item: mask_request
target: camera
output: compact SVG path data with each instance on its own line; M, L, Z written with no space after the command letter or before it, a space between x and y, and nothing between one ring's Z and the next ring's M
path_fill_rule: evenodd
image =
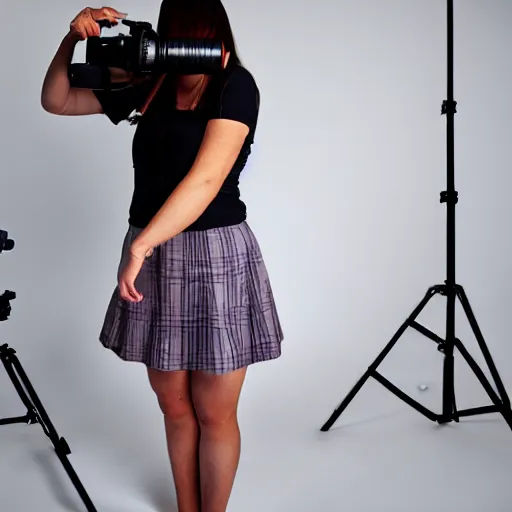
M68 73L71 87L98 89L114 89L123 87L127 84L111 84L109 68L119 68L132 73L137 77L143 77L151 73L214 74L223 69L225 50L222 42L209 39L161 39L148 22L135 21L123 19L121 23L129 27L129 33L106 37L102 35L88 38L86 42L86 63L71 63ZM106 20L97 21L101 28L111 28L112 24Z
M10 301L16 298L15 292L10 291L6 290L0 297L0 321L4 321L8 319L11 309ZM13 240L9 239L7 231L0 230L0 253L4 251L9 251L13 249L15 244Z

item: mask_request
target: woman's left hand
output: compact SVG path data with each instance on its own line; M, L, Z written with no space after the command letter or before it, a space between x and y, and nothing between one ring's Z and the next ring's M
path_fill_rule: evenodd
M120 274L118 283L121 299L133 302L141 302L144 297L135 287L135 281L143 265L145 258L152 254L152 250L142 252L136 248L132 248L130 252L129 258L127 263L124 267Z

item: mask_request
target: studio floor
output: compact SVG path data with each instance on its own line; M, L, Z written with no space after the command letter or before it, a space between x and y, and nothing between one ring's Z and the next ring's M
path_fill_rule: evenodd
M458 424L438 426L380 390L386 413L373 414L364 408L364 402L349 415L349 408L328 434L319 431L323 418L313 421L305 410L293 425L286 420L285 409L263 420L257 427L242 419L243 454L229 508L229 512L400 512L506 512L511 511L512 433L499 415L467 419ZM59 433L68 439L73 451L71 460L99 512L176 512L173 492L161 432L144 431L144 421L138 420L114 434L119 425L97 426L94 435L87 429ZM39 425L11 425L0 427L0 495L2 512L27 512L31 510L46 512L86 511Z

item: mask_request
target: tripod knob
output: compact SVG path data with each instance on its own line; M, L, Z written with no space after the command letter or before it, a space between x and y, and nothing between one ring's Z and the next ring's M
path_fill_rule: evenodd
M446 203L457 204L458 202L458 192L456 191L447 192L449 191L444 191L440 193L440 203Z
M0 230L0 254L3 250L8 251L9 251L13 249L15 245L14 240L8 238L8 232L3 230Z

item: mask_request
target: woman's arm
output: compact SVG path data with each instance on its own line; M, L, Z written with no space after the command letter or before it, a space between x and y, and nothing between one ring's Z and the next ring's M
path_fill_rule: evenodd
M70 24L70 30L61 43L46 73L41 92L41 104L46 111L57 115L86 115L103 113L103 109L93 90L72 88L69 81L68 70L71 63L77 41L83 41L92 36L100 36L100 28L97 22L101 20L107 20L116 25L118 19L125 18L127 14L121 13L114 9L106 7L100 9L86 8L81 11Z
M244 123L227 119L214 119L209 122L199 151L195 161L187 176L183 179L148 225L139 235L131 246L131 251L135 255L144 257L148 251L181 233L185 229L198 219L218 193L222 185L237 159L250 128Z
M43 83L41 95L41 102L42 106L47 112L58 115L79 115L98 114L102 113L102 107L94 94L91 90L71 88L68 75L68 69L71 62L76 44L80 40L78 36L69 31L62 41L48 69Z

